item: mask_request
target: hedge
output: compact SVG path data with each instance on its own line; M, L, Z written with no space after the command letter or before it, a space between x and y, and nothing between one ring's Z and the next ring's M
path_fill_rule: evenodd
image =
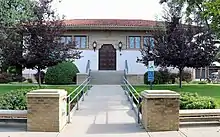
M30 91L38 88L30 88L28 89L19 89L12 91L6 93L0 96L0 109L15 110L25 110L27 109L27 105L26 94Z
M33 90L40 89L37 87L35 88L19 89L5 93L6 94L1 94L0 97L0 109L11 110L27 110L27 98L26 94L31 91ZM68 94L74 90L76 88L70 87L56 87L59 89L64 89L69 92L68 93ZM72 98L73 97L80 91L80 88L77 92L72 94ZM74 100L73 104L75 104L75 101L77 100ZM80 97L83 95L81 94L79 97ZM45 88L44 86L43 88Z
M62 62L64 63L59 63L58 65L51 67L49 67L46 73L45 78L45 83L48 84L71 84L76 82L76 74L80 72L79 71L75 64L71 62Z
M159 70L154 72L154 80L153 84L166 84L170 83L175 84L176 81L175 80L179 78L179 74L175 73L171 73L167 68L160 68ZM191 80L192 81L191 73L187 71L184 71L183 74L182 81L186 81L188 84ZM149 84L151 82L148 82L148 73L147 71L144 75L144 82L145 84Z
M214 98L206 96L201 96L196 93L185 92L181 92L180 95L180 109L215 109L217 106L217 104ZM136 94L135 96L138 98ZM135 103L137 103L136 101Z
M214 99L215 98L213 98L206 96L201 96L196 93L185 92L181 92L180 95L181 95L180 100L181 101L180 104L180 109L215 109L217 105L217 104Z

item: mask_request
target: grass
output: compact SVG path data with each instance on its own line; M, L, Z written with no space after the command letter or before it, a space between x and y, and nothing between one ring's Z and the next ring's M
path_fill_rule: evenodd
M153 88L153 90L170 90L178 92L190 92L192 93L197 92L199 95L204 96L209 96L214 98L218 104L218 108L220 108L220 86L218 85L201 85L197 84L199 85L183 85L183 87L181 88L178 87L178 85L155 85ZM134 86L134 87L137 91L139 93L145 90L149 90L149 85L145 85L147 86Z
M25 85L21 84L4 84L0 85L0 95L11 91L13 90L20 89L28 89L36 87L38 87L38 85L32 84L23 84ZM77 86L75 85L42 85L42 88L58 89L64 89L69 92L68 93L72 92Z

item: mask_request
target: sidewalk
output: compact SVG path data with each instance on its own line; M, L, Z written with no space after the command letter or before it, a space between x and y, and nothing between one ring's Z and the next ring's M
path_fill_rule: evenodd
M85 137L83 136L100 137L110 136L119 137L124 136L131 137L135 137L141 135L146 137L146 133L135 121L135 115L129 104L122 88L118 85L94 85L85 100L80 107L79 111L76 112L72 120L72 123L67 126L60 134L59 137Z

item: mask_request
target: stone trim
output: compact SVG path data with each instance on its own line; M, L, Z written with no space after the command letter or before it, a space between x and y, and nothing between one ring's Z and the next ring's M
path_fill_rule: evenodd
M28 93L27 92L27 97L59 97L64 95L65 93L66 95L66 91L61 89L37 89L39 90L34 90Z
M180 98L180 94L177 93L173 91L167 90L146 90L142 92L141 95L145 98Z

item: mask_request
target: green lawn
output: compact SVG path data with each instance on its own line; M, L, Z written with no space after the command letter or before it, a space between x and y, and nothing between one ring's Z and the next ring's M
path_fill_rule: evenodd
M218 104L218 107L220 107L220 85L207 85L203 84L205 85L183 85L183 87L181 89L177 86L179 85L155 85L153 86L153 90L170 90L178 92L192 92L192 93L196 92L200 95L205 96L209 96L215 98ZM143 91L148 89L149 91L149 85L145 85L147 86L134 86L134 87L139 93Z
M31 88L38 87L38 85L32 84L3 84L1 85L0 83L0 95L13 90L20 89L27 89ZM58 89L64 89L68 91L68 93L72 92L77 86L73 85L42 85L43 88Z

